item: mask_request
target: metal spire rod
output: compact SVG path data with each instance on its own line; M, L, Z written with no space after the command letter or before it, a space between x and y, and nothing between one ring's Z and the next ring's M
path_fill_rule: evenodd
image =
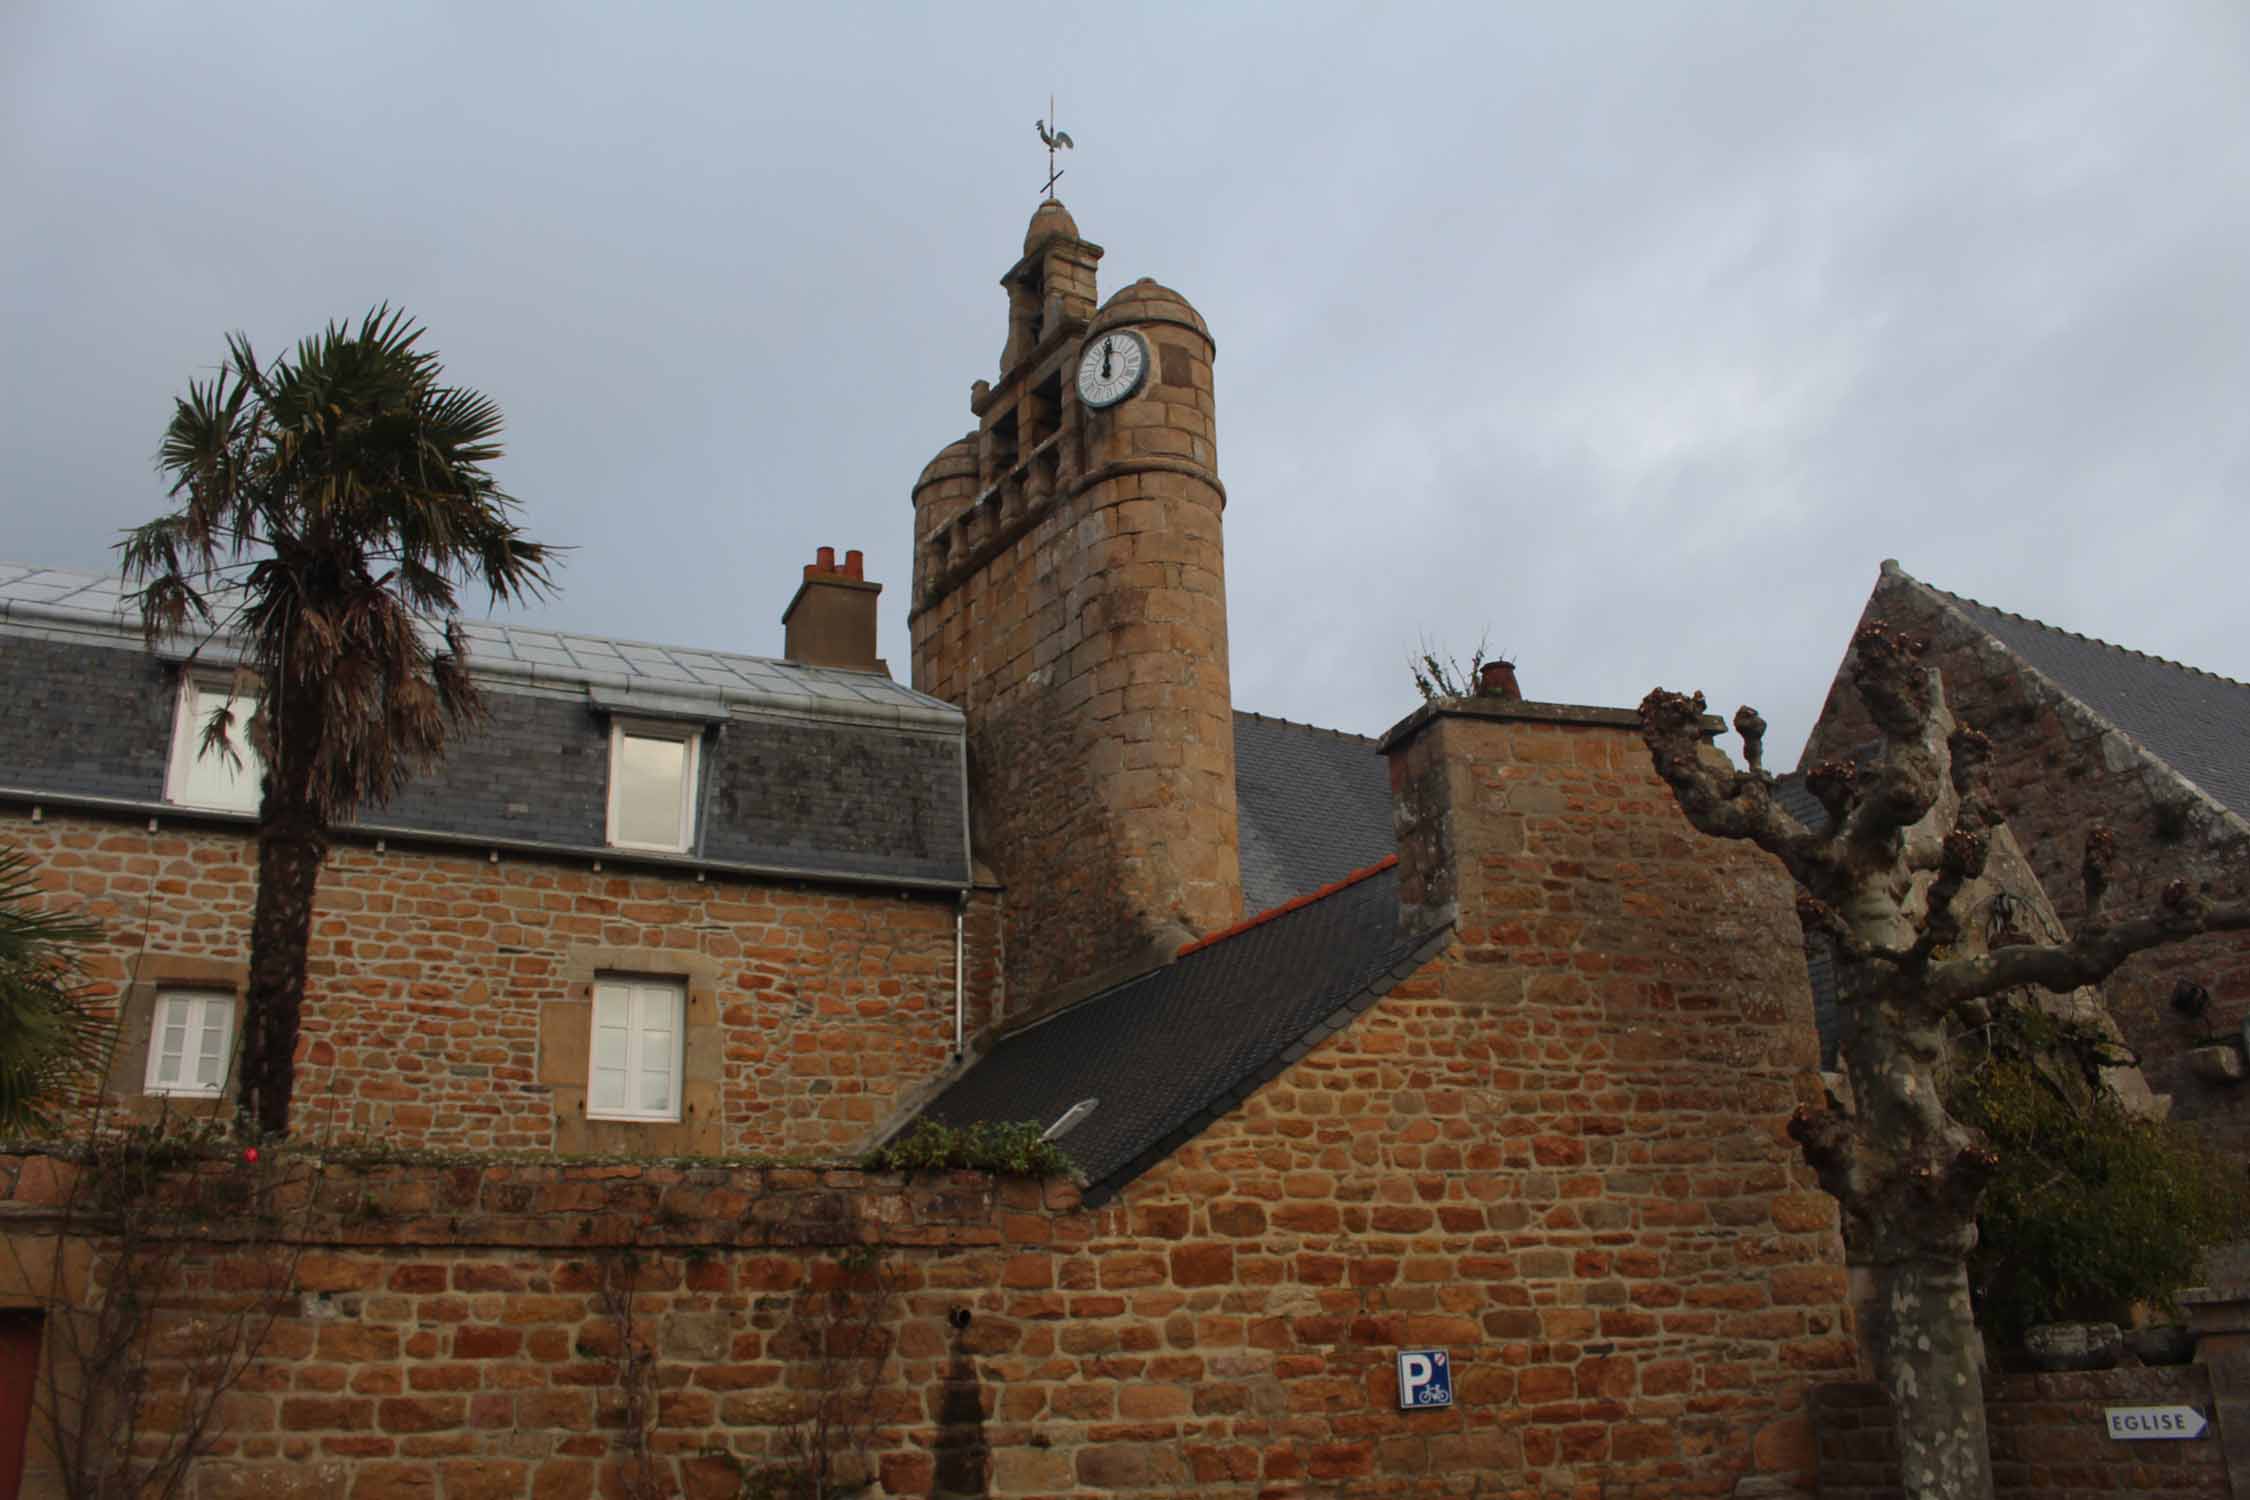
M1040 137L1046 146L1049 160L1049 172L1044 187L1044 195L1048 200L1053 200L1055 184L1064 173L1056 167L1056 153L1058 149L1067 150L1075 147L1068 133L1050 127L1056 119L1055 100L1051 92L1048 116L1035 122Z

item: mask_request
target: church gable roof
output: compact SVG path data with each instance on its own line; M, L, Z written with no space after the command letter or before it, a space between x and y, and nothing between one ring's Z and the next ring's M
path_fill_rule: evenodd
M1121 984L1005 1039L926 1108L924 1117L957 1126L980 1122L1055 1121L1077 1103L1094 1098L1099 1104L1058 1142L1089 1180L1088 1203L1103 1202L1362 1012L1436 953L1449 929L1401 939L1395 857L1188 949L1170 965Z
M1923 584L2024 662L2237 815L2250 815L2250 685L2052 626Z

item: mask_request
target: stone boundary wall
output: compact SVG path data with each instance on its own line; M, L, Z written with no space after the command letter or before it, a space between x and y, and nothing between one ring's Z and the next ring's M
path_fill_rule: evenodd
M224 1400L218 1436L185 1500L638 1500L621 1467L625 1383L616 1293L629 1289L638 1343L647 1349L657 1494L731 1500L740 1475L786 1453L803 1394L822 1378L803 1331L808 1300L879 1264L898 1356L868 1402L876 1496L1171 1497L1355 1500L1560 1494L1601 1474L1606 1496L1787 1495L1811 1458L1800 1389L1785 1372L1824 1348L1786 1268L1740 1286L1659 1298L1569 1289L1602 1252L1511 1251L1547 1230L1429 1239L1435 1218L1464 1219L1465 1202L1360 1201L1348 1181L1255 1171L1243 1140L1099 1211L1079 1208L1075 1187L966 1173L872 1174L839 1168L446 1163L330 1168L316 1184L280 1200L299 1254L262 1359ZM155 1389L178 1388L202 1339L289 1259L230 1219L202 1221L153 1345ZM40 1288L5 1284L13 1267L48 1263L97 1288L114 1272L101 1256L43 1256L72 1168L50 1157L0 1159L0 1305L36 1303ZM1423 1343L1452 1346L1458 1366L1454 1409L1399 1412L1392 1351ZM1364 1245L1299 1249L1372 1217ZM203 1169L217 1177L253 1170L230 1156Z
M2111 1405L2191 1405L2212 1414L2212 1380L2204 1366L2192 1365L2056 1374L1988 1374L1986 1396L1996 1495L2082 1500L2119 1494L2163 1495L2170 1500L2228 1500L2235 1495L2216 1424L2197 1440L2118 1441L2108 1437L2102 1410ZM1870 1382L1816 1387L1810 1398L1818 1445L1821 1500L1898 1500L1900 1496L1891 1406L1880 1388Z

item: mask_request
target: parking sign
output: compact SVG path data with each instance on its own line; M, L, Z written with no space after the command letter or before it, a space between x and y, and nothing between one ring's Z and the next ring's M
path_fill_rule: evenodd
M1401 1350L1397 1356L1399 1405L1402 1410L1447 1407L1453 1403L1450 1363L1446 1351L1439 1349Z

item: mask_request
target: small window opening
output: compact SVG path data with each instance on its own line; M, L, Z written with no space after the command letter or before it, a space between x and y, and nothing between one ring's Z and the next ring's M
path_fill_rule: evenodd
M595 982L586 1113L592 1118L651 1121L677 1121L680 1117L685 997L685 984L677 980L610 977Z

